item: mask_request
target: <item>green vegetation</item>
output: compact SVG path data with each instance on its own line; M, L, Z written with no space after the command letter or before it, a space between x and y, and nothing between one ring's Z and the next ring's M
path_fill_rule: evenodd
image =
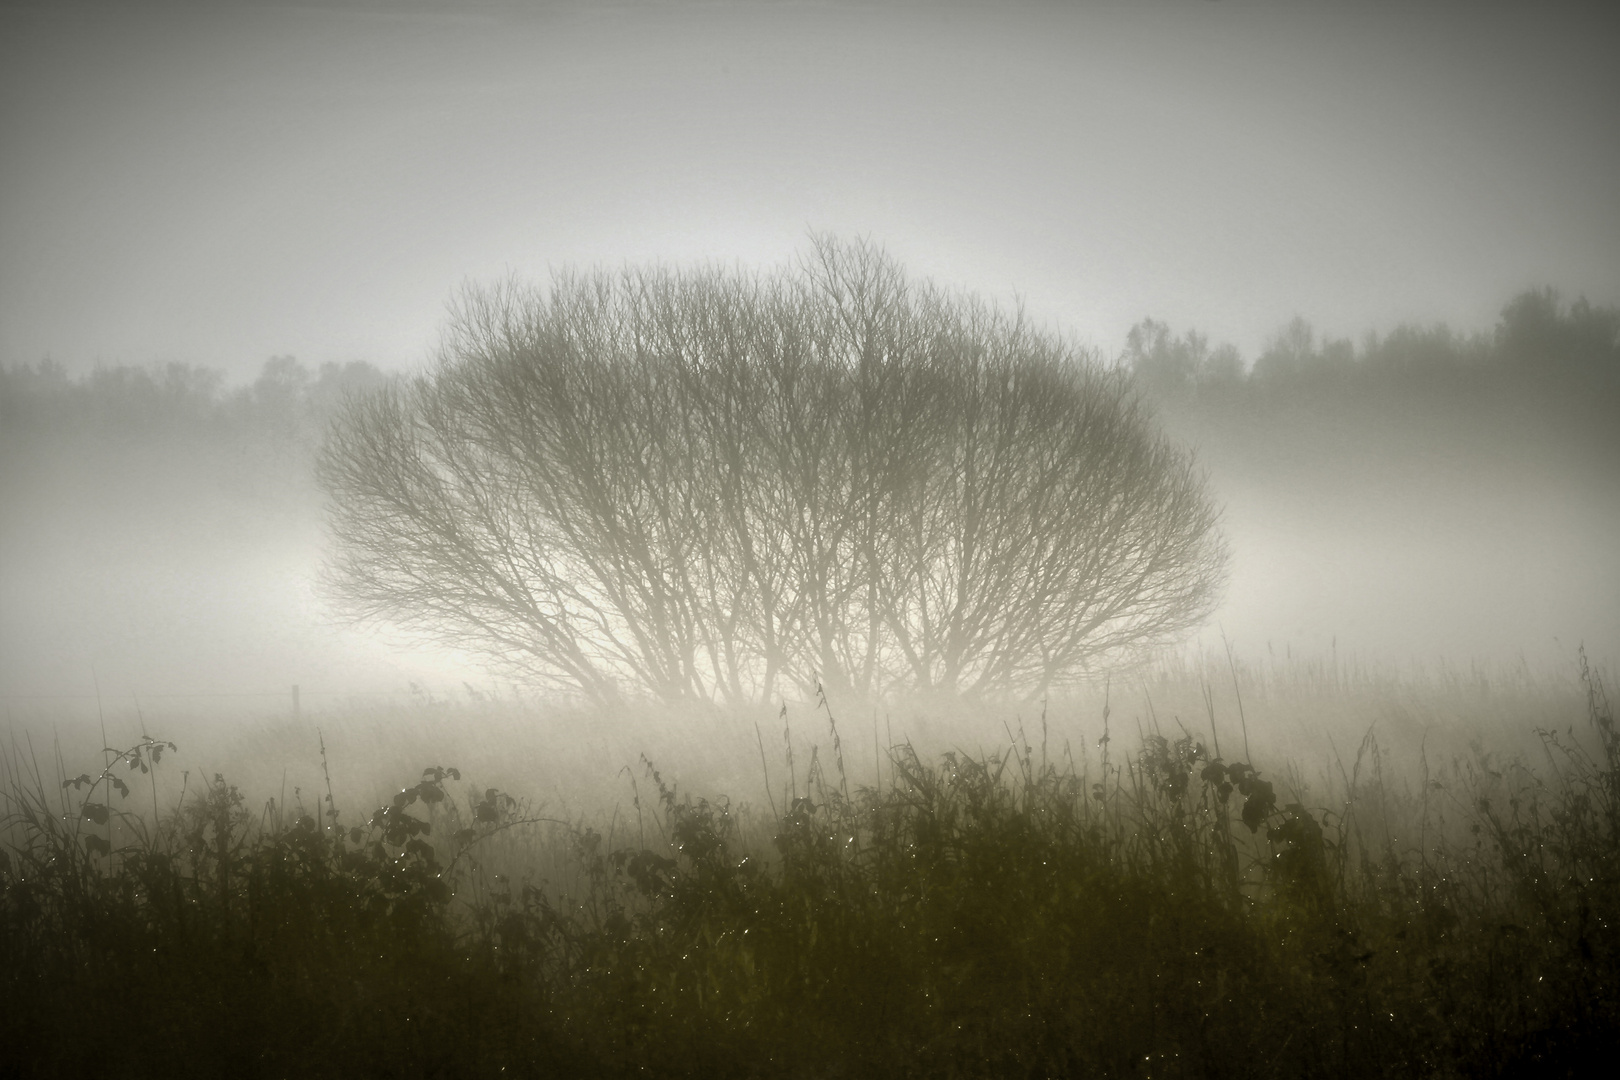
M314 710L253 725L162 723L189 756L156 739L124 740L95 767L75 744L41 762L18 736L0 755L0 1076L1460 1076L1565 1075L1620 1036L1620 743L1599 680L1588 678L1583 720L1530 679L1505 687L1468 671L1395 686L1338 659L1313 669L1279 644L1269 672L1227 660L1256 741L1174 719L1199 714L1219 676L1164 668L1143 680L1143 727L1077 732L1103 709L1054 708L1051 738L1014 725L996 752L935 752L1002 730L989 705L895 718L928 743L840 741L824 712L820 751L788 734L783 762L734 715L572 712L469 686L467 704L350 705L327 735L333 776L253 809L285 765L314 769ZM1406 327L1356 350L1292 326L1256 364L1149 325L1120 357L1171 431L1199 444L1218 475L1287 481L1254 518L1297 512L1297 492L1377 491L1411 473L1469 492L1563 481L1600 510L1612 505L1617 374L1614 312L1537 293L1510 304L1493 338ZM54 364L0 371L0 472L43 552L102 535L128 547L138 525L166 551L188 537L290 537L316 518L310 459L342 397L386 381L364 365L308 371L282 357L251 387L227 394L207 371L115 369L72 380ZM550 813L488 787L587 797L640 748L662 767L634 770L631 808L609 815ZM198 762L231 737L229 777L198 785ZM7 725L55 723L45 705L7 704ZM396 798L355 799L380 772L405 781ZM479 786L437 764L453 748Z
M948 753L930 765L908 743L890 749L874 787L852 786L837 723L827 714L830 750L778 769L770 815L682 794L649 763L635 782L633 812L605 827L543 816L499 791L466 787L455 769L429 767L375 812L353 819L328 788L316 807L273 801L255 816L236 787L217 776L160 816L155 769L173 769L174 745L146 738L89 774L52 776L15 744L6 756L4 856L0 858L0 1039L17 1075L218 1076L1455 1076L1564 1075L1620 1034L1620 736L1599 678L1586 673L1588 730L1537 731L1545 762L1503 766L1482 751L1402 785L1372 737L1317 795L1173 723L1124 754L1105 726L1099 757L1075 756L1017 728L998 754Z

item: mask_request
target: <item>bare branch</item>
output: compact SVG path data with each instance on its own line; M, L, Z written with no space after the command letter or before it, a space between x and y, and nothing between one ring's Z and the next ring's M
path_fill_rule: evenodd
M796 271L766 275L656 269L557 276L545 293L511 281L459 294L432 373L349 404L329 435L319 472L331 500L328 587L356 618L389 621L480 652L510 672L604 702L628 693L737 702L768 700L788 690L867 694L918 688L958 693L1033 695L1194 628L1214 605L1227 563L1215 509L1189 455L1163 441L1125 381L1082 350L986 303L912 281L874 245L818 237Z

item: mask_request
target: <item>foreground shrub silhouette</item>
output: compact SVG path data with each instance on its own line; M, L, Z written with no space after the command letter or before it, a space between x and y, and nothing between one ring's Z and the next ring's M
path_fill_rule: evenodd
M0 869L0 1006L8 1058L17 1074L437 1076L1566 1076L1620 1033L1619 742L1601 685L1591 679L1589 741L1546 733L1550 776L1480 760L1426 779L1417 795L1385 787L1378 747L1369 738L1329 807L1302 806L1247 762L1225 761L1190 734L1147 734L1139 751L1087 773L1016 736L1006 752L925 763L906 745L893 749L882 788L849 790L834 726L832 776L815 757L760 847L745 842L746 815L722 800L690 799L647 764L654 799L637 803L640 843L618 847L585 825L544 820L495 790L454 793L455 770L432 767L359 825L345 826L329 793L319 816L277 807L250 821L239 793L219 777L145 834L110 806L118 766L147 767L167 748L151 740L66 785L67 801L55 807L36 769L8 776L8 850ZM523 834L575 868L570 884L493 873L479 861Z
M557 277L546 294L513 284L465 293L454 313L436 369L419 379L353 401L332 427L317 471L331 501L329 587L357 617L388 621L470 649L523 676L607 703L622 694L759 704L824 687L838 699L900 690L1037 697L1109 659L1173 638L1202 621L1216 598L1226 564L1215 509L1189 456L1160 437L1122 372L1104 370L1088 352L980 301L912 280L876 248L821 239L796 272L769 275L656 269Z

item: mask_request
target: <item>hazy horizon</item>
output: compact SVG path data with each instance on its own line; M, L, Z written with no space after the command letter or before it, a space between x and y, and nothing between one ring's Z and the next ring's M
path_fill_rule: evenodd
M705 262L770 269L796 256L812 229L879 242L912 274L1010 303L1114 357L1146 316L1235 345L1250 361L1296 315L1327 337L1355 340L1413 322L1487 334L1512 296L1543 286L1608 307L1620 298L1620 40L1599 4L1303 5L1255 2L980 6L961 3L424 3L68 3L0 5L0 367L60 363L68 372L178 362L216 369L241 388L275 355L409 372L428 365L451 297L464 284L579 267ZM1223 631L1242 655L1334 653L1380 663L1570 664L1582 640L1611 660L1620 640L1619 497L1598 459L1576 480L1552 437L1448 449L1440 435L1386 467L1375 442L1304 430L1295 446L1330 445L1344 468L1269 461L1237 440L1203 448L1237 559L1227 601L1201 639L1215 648ZM338 627L311 584L323 550L317 499L306 491L242 484L188 502L178 478L9 464L2 475L0 693L137 694L404 691L410 681L476 682L476 668Z
M799 3L25 4L0 8L0 355L9 366L51 357L71 369L177 360L247 375L272 354L407 369L428 359L447 300L461 283L564 266L706 260L769 266L791 257L810 229L873 237L919 274L1025 304L1031 315L1108 349L1146 315L1193 327L1252 354L1295 314L1337 337L1424 319L1485 330L1506 297L1543 284L1603 305L1620 302L1620 147L1620 46L1597 4L1302 5L1229 1L1221 3L1027 5Z

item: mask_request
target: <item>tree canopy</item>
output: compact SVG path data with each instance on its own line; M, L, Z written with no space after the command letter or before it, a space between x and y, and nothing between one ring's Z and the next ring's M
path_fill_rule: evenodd
M771 274L639 267L616 274L561 272L545 291L513 282L465 290L454 307L436 366L422 376L352 400L330 431L318 471L330 499L330 588L357 617L390 621L483 654L514 673L602 701L643 693L670 700L764 701L789 690L875 695L897 690L1034 696L1129 654L1179 636L1207 616L1223 580L1226 557L1214 506L1190 455L1161 437L1122 371L1104 369L1090 353L993 305L910 278L876 247L821 238L794 267Z

